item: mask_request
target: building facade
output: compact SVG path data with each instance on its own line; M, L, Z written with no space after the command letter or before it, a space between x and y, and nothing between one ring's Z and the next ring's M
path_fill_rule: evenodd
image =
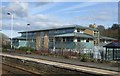
M78 25L72 25L70 26L66 26L65 28L65 26L54 28L43 29L37 30L28 31L18 32L22 34L20 35L22 36L13 38L13 46L17 48L23 46L31 47L37 50L50 49L54 50L59 49L64 49L76 51L83 50L91 50L96 46L100 45L101 43L105 43L110 42L115 39L107 37L100 36L98 29L89 27L86 27Z

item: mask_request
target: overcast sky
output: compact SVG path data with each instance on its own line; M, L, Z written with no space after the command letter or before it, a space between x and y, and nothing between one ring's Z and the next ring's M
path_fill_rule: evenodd
M104 25L106 28L112 26L112 24L117 23L118 23L118 2L21 2L13 0L15 1L13 2L2 2L0 6L0 14L2 14L0 18L0 24L2 24L2 32L9 36L10 38L10 32L11 20L11 16L7 15L7 12L9 12L14 16L13 23L14 29L13 33L13 37L17 36L19 34L16 32L26 30L42 29L41 28L51 27L66 26L70 24L76 24L84 26L89 26L89 24L94 24L94 23L98 25ZM30 27L27 27L27 23L31 24L30 25Z

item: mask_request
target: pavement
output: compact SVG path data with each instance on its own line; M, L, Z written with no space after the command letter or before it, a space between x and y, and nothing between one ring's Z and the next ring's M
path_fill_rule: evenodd
M72 59L68 59L56 57L50 56L45 56L37 54L21 54L15 53L11 53L9 54L15 55L28 57L38 59L48 60L58 62L64 63L68 63L74 65L78 65L83 66L96 68L101 69L113 71L117 71L118 72L120 67L113 66L109 64L98 63L88 62L82 62L78 60Z

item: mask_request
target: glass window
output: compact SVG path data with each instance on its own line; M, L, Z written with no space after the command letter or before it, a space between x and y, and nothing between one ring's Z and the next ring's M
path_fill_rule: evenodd
M56 38L55 41L57 42L61 42L61 38Z
M21 33L23 38L24 37L26 36L26 33Z
M89 37L87 40L86 38L86 42L89 42Z
M66 37L66 42L73 42L73 38L68 37L67 39Z
M74 29L59 29L57 30L50 30L48 34L51 35L55 35L59 34L70 33L74 32Z
M63 38L63 42L66 42L66 38Z
M53 42L53 37L50 37L49 40L49 42Z
M80 32L80 30L77 30L77 32Z
M77 38L77 42L81 42L81 39L79 38Z
M44 32L40 32L40 36L44 36Z
M36 36L36 33L34 32L31 34L34 36Z

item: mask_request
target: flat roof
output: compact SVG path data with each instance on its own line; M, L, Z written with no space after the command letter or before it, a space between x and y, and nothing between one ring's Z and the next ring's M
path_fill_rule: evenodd
M112 48L120 48L120 42L112 42L108 44L103 47Z
M18 33L31 32L46 31L51 30L63 29L72 28L85 29L89 29L98 31L99 30L95 28L85 27L87 26L75 25L65 25L63 26L51 27L44 28L40 28L35 30L30 30L18 32Z
M83 33L68 33L66 34L54 35L54 37L75 37L73 36L78 37L85 38L89 38L93 39L94 37L90 35ZM17 36L19 37L15 37L12 39L16 39L25 40L26 38L27 37L25 37ZM27 38L29 39L34 39L36 38L30 37Z
M103 36L101 36L100 39L111 40L117 40L117 39L109 37Z
M83 33L69 33L65 34L55 35L55 37L74 37L75 35L75 37L88 38L95 38L93 36Z
M20 36L12 38L13 39L25 40L26 38L27 37L23 37ZM30 37L27 38L29 39L34 39L36 38Z

